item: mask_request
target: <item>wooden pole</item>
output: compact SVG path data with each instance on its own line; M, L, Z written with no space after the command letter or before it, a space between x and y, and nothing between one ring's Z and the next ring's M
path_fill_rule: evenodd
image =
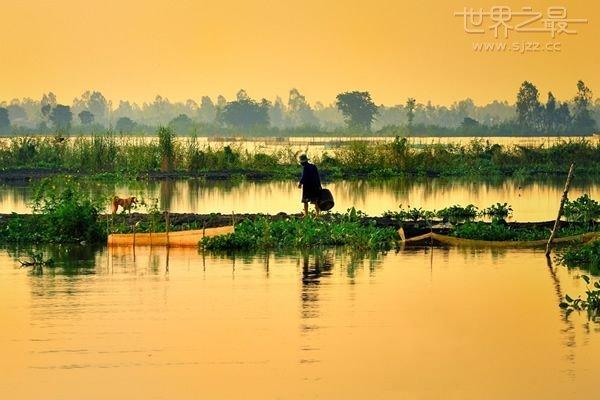
M133 245L134 251L135 253L136 239L136 232L137 224L133 224Z
M167 211L165 212L166 228L166 237L167 247L169 247L169 240L170 216L169 211Z
M571 183L573 179L573 174L575 165L576 164L572 163L569 170L563 193L561 199L557 217L555 221L554 225L547 243L545 256L549 257L553 240L557 231L559 227L560 221L563 211L565 202L566 202Z

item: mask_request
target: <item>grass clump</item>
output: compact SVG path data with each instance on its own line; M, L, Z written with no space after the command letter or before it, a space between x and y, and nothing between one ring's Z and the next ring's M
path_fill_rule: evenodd
M159 145L161 157L161 172L168 172L172 171L174 167L175 157L175 135L172 129L165 127L160 127L157 132L159 140Z
M4 224L0 228L0 241L11 243L77 243L81 242L94 243L106 239L106 234L99 220L99 211L101 207L102 201L92 197L90 193L81 189L77 183L70 179L65 179L59 187L54 180L44 180L36 187L32 201L33 215L25 216L15 214Z
M332 216L326 219L291 217L287 219L274 221L266 217L261 217L254 220L245 220L237 225L234 233L215 237L204 238L200 243L203 248L209 250L255 250L278 249L302 249L323 246L349 246L356 250L365 251L385 251L394 248L399 238L396 229L377 227L374 222L361 222L360 214L351 209L347 214Z

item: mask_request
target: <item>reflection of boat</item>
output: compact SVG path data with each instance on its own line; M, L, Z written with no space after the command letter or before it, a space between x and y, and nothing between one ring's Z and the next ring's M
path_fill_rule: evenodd
M210 237L233 233L235 227L231 226L214 228L207 228L203 230L194 230L166 232L148 233L116 234L112 234L108 236L108 246L158 246L181 247L197 247L200 240L204 237Z

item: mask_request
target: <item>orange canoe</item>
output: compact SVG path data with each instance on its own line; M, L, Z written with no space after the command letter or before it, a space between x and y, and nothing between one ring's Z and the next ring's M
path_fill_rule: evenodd
M167 233L166 232L150 233L122 234L110 234L108 237L108 246L158 246L181 247L197 247L200 240L204 237L209 237L227 234L234 232L234 226L224 226L226 227L208 228L201 230L175 231Z

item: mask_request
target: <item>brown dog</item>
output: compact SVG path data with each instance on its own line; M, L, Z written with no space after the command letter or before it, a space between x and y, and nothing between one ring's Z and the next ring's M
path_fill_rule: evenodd
M120 206L122 207L124 211L126 211L130 213L132 206L136 205L137 203L137 198L135 197L121 198L117 196L115 196L112 201L112 214L114 214L118 211L118 207Z

